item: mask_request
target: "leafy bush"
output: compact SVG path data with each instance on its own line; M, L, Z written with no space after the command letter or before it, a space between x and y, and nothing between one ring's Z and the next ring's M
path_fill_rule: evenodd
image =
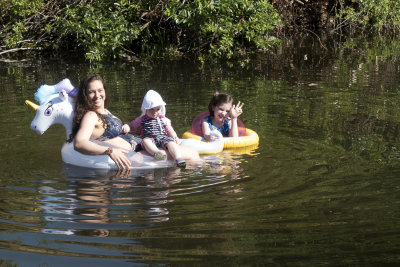
M202 59L208 55L219 58L230 58L250 52L253 48L265 49L277 42L271 35L275 27L280 20L272 5L267 0L245 0L179 1L175 0L167 1L133 1L125 0L113 1L109 0L97 1L68 1L58 0L54 1L34 0L3 0L0 5L1 41L3 48L47 48L53 51L69 49L81 49L89 60L100 60L106 58L120 58L127 55L134 56L176 56L196 54Z
M95 1L94 3L83 5L67 6L65 15L67 19L63 25L62 30L76 36L75 42L86 51L86 59L98 61L106 57L120 58L127 49L128 45L138 38L141 25L137 24L134 19L139 17L139 11L140 7L135 4L129 4L130 1L119 1L118 3L113 1Z
M265 0L256 1L240 0L235 1L227 0L211 0L187 1L171 0L165 7L165 13L169 18L173 19L183 36L190 36L191 43L186 46L206 49L210 55L220 58L231 58L249 51L253 48L265 49L274 44L275 44L275 39L271 37L275 28L280 21L279 16L269 2ZM183 40L178 43L183 43Z
M253 52L267 50L279 42L278 34L284 25L279 14L270 2L277 3L269 0L106 0L99 1L86 0L0 0L0 55L5 55L17 51L32 51L51 52L72 51L81 52L90 60L97 61L108 58L117 59L124 57L130 58L195 56L202 61L210 59L245 59ZM301 1L288 1L292 8L285 12L295 12L296 8L303 8L308 11L321 5L335 13L337 28L344 27L362 32L367 31L371 25L376 32L390 31L398 33L400 28L400 1L394 0L335 0L305 3ZM315 12L315 20L318 20L318 12ZM299 15L300 20L305 18Z
M341 24L344 25L354 32L360 32L381 33L385 32L400 33L400 1L396 0L353 0L349 1L339 0L341 8L338 12L337 16Z

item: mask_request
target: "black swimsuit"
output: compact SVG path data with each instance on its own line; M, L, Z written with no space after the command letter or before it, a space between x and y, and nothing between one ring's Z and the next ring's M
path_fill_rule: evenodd
M128 133L124 134L122 131L122 127L123 125L122 121L118 118L109 113L110 114L102 114L106 122L107 126L104 133L96 140L103 141L117 137L120 137L130 143L132 147L132 150L136 150L136 146L141 143L141 139L134 136Z

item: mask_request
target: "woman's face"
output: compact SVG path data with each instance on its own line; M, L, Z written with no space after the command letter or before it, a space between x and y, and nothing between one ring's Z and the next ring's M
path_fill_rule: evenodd
M229 116L232 105L231 103L223 103L213 108L214 114L214 120L221 123Z
M89 101L97 108L104 108L106 96L105 94L105 90L103 84L100 80L95 80L91 82L90 82L88 86L88 93Z

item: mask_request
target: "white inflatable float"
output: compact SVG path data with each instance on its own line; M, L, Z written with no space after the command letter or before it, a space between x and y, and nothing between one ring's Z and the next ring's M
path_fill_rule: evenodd
M74 113L75 101L77 90L67 78L55 85L42 85L35 94L35 98L40 104L40 106L28 100L24 102L36 111L36 115L31 123L30 128L38 134L42 135L48 128L54 124L60 124L64 126L66 130L66 139L68 139L72 130L72 121ZM67 142L62 146L61 153L63 162L76 166L100 169L119 169L113 161L108 155L85 155L76 151L73 144ZM175 166L174 162L169 160L165 161L157 161L144 151L136 152L131 151L126 155L131 162L131 169L162 168L164 167ZM223 143L220 138L207 146L202 145L203 142L194 139L192 140L185 140L182 145L195 147L201 153L216 153L222 151L223 147ZM110 144L102 142L106 146L110 146ZM94 140L92 142L99 142Z
M214 154L222 152L224 148L224 139L221 133L217 131L213 131L209 134L216 136L216 140L211 142L205 142L204 139L200 139L195 136L188 137L188 136L184 137L182 137L186 139L181 139L180 145L185 146L189 146L193 147L197 150L199 154Z

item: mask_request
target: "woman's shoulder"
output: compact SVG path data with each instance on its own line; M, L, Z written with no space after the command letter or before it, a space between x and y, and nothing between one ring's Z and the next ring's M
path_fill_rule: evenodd
M97 113L93 111L87 111L84 115L82 120L86 120L94 122L96 122L100 121L100 120Z
M97 113L93 111L87 111L84 115L83 117L86 118L97 118Z

